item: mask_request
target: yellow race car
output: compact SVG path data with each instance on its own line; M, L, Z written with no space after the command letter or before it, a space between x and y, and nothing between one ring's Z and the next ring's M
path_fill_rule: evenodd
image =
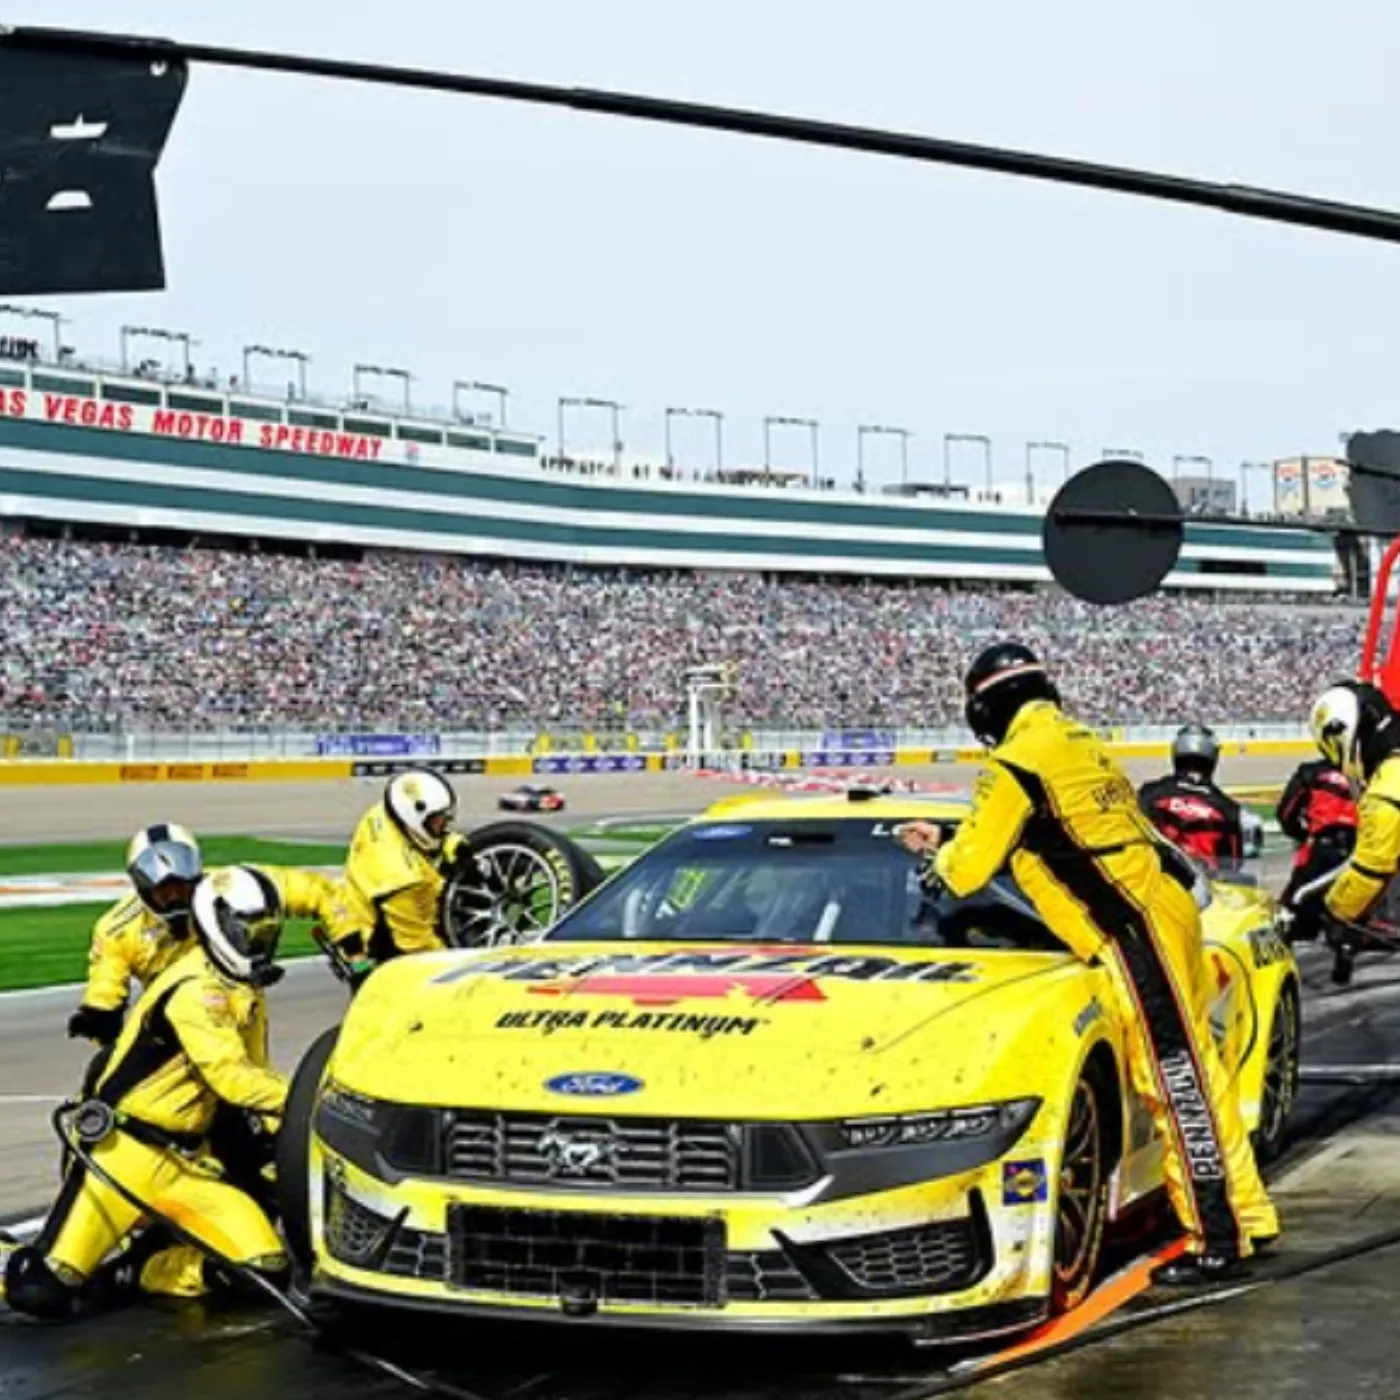
M861 794L812 800L764 796L723 804L650 848L529 945L419 955L387 963L363 986L342 1026L316 1042L298 1070L287 1110L279 1166L286 1234L314 1297L499 1317L776 1330L892 1329L934 1343L1017 1332L1077 1303L1092 1285L1106 1235L1162 1190L1161 1151L1150 1118L1125 1084L1124 1027L1107 973L1068 954L1006 876L969 900L931 892L891 829L915 816L954 825L966 809L953 801ZM1300 979L1290 948L1274 931L1272 902L1257 889L1217 883L1205 916L1217 986L1216 1029L1262 1157L1280 1150L1296 1094Z

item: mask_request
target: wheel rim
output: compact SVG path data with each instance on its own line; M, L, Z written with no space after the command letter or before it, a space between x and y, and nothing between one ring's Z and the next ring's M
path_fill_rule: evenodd
M1071 1284L1076 1282L1090 1261L1096 1236L1103 1178L1102 1138L1097 1098L1088 1084L1082 1081L1076 1089L1065 1139L1057 1202L1054 1267L1058 1280Z
M525 942L547 930L562 912L563 900L559 875L546 856L527 845L505 844L487 847L477 855L477 875L473 883L456 886L448 902L451 940L459 946L494 946L498 944Z
M1279 1136L1291 1110L1294 1093L1293 1068L1295 1058L1297 1031L1291 996L1286 996L1280 1005L1271 1028L1261 1103L1260 1122L1261 1138L1271 1143Z

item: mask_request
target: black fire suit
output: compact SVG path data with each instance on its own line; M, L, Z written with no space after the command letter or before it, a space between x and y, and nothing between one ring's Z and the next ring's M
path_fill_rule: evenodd
M1187 854L1202 861L1213 872L1237 869L1246 857L1244 811L1240 804L1212 783L1187 776L1168 775L1143 785L1137 793L1141 809L1159 831Z

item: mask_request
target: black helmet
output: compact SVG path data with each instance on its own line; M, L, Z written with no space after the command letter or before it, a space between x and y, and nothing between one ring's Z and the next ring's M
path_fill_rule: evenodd
M966 718L969 728L980 741L990 747L1001 742L1017 712L1032 700L1046 700L1059 704L1060 696L1043 665L1031 650L1020 643L1001 642L983 649L965 676Z
M1212 730L1200 724L1188 724L1179 730L1172 744L1171 757L1175 773L1179 777L1189 774L1197 775L1201 780L1208 782L1213 778L1221 753L1220 744Z

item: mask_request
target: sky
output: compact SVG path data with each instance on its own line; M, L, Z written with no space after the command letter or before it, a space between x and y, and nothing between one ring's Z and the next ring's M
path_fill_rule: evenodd
M196 66L158 175L169 288L157 294L36 299L72 318L67 343L116 358L122 323L192 331L197 366L241 372L241 346L260 342L309 352L312 389L348 395L355 362L409 368L415 402L450 404L454 378L509 385L509 421L555 442L559 395L617 399L627 451L661 455L667 405L721 409L727 465L763 464L765 415L817 418L822 471L850 480L861 423L910 429L910 479L942 479L945 433L990 436L997 479L1023 480L1028 440L1068 442L1077 467L1116 447L1137 450L1169 475L1176 457L1209 457L1215 475L1237 475L1239 462L1337 452L1341 432L1400 426L1400 247L1131 198L908 162L479 99ZM4 21L100 29L623 90L858 123L1399 208L1400 8L1390 0L1134 0L985 0L976 6L937 0L707 0L705 5L637 0L303 0L192 6L183 0L10 0ZM713 464L712 426L678 420L673 447L683 467ZM606 450L608 415L575 410L567 421L569 450ZM900 477L898 441L867 439L866 476L877 485ZM809 435L777 427L772 465L808 470ZM954 445L954 478L981 481L980 449ZM1058 458L1037 453L1037 471L1058 476Z

